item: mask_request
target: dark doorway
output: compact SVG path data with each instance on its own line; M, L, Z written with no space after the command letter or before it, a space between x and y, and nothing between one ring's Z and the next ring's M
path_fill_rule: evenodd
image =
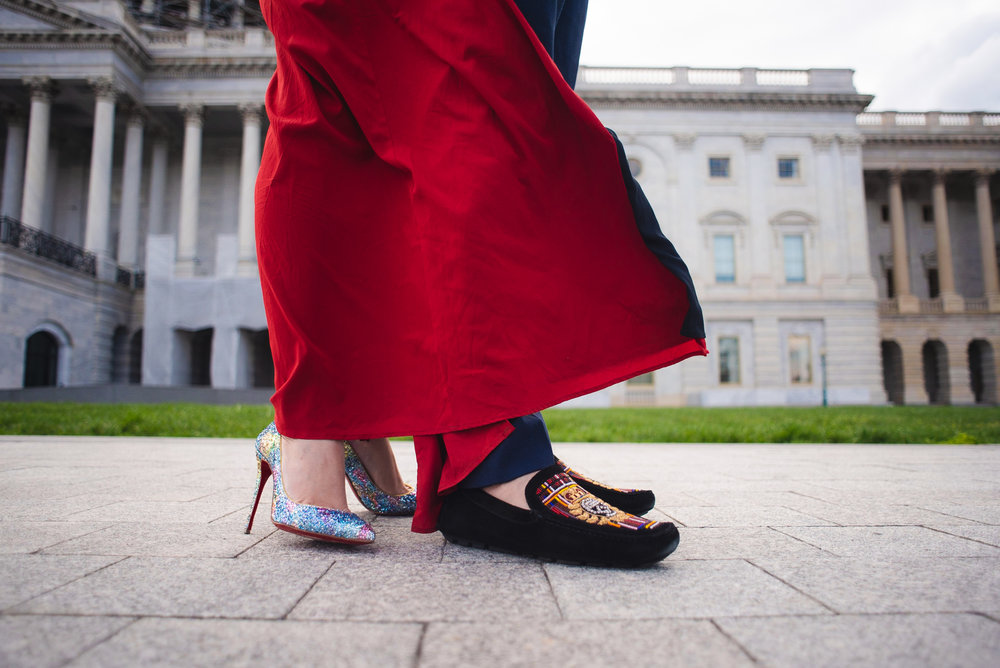
M940 340L929 340L923 345L922 354L924 382L929 402L933 404L944 405L950 404L950 388L948 368L947 349Z
M996 371L994 353L991 345L988 341L981 339L970 341L968 348L968 356L971 388L977 404L997 404Z
M24 387L56 386L57 382L59 347L58 339L50 333L45 331L40 331L28 337L26 347L24 373Z
M883 379L884 386L889 402L896 405L904 405L904 383L902 353L901 347L896 341L888 340L883 340L881 344Z

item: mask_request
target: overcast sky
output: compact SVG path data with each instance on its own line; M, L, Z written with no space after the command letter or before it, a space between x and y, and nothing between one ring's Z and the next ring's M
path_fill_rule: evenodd
M871 110L977 110L1000 111L1000 2L993 0L684 0L591 0L581 59L583 65L645 66L748 67L806 69L811 67L855 69L855 84L859 92L876 95Z

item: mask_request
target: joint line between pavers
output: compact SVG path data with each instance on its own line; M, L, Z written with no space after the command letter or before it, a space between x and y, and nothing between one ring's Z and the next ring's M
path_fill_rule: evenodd
M731 642L746 656L755 664L759 664L760 663L759 659L750 652L746 647L727 632L720 626L714 618L708 618L708 621L727 639Z
M421 662L425 636L426 636L430 622L421 622L421 631L418 640L418 642L414 656L412 667L417 668Z
M328 573L337 562L333 560L328 566L310 585L306 590L279 619L285 620L298 605L312 590L318 582L321 579Z
M831 612L832 614L839 615L840 613L836 610L816 597L810 594L780 577L776 575L749 559L744 560L752 566L757 568L766 574L820 605Z
M558 612L560 619L565 620L566 618L550 577L545 563L540 564L544 575Z
M993 526L987 523L963 516L923 507L924 506L911 506L925 511L937 513L958 519L961 519L967 521L972 522L976 525L985 526Z
M131 620L124 624L119 628L108 635L92 643L85 647L72 658L63 664L61 665L67 665L79 659L85 654L91 651L100 645L107 642L123 632L124 630L129 628L141 619L141 617L133 617Z
M769 526L767 528L781 534L814 548L818 549L823 552L839 557L845 556L836 553L830 550L825 549L818 545L811 543L806 540L783 531L777 527Z
M981 544L995 548L1000 549L1000 546L977 539L951 533L943 529L925 525L915 525L929 530L944 534L951 537L955 537L960 539ZM981 525L985 527L990 525ZM999 552L997 556L1000 556Z
M71 541L104 531L113 527L115 523L107 523L106 525L85 533L65 538L49 545L40 547L33 551L27 554L41 554L43 550L46 550Z
M73 579L63 583L57 586L41 592L28 598L18 602L0 611L0 613L5 613L12 608L26 604L39 597L45 595L89 576L97 573L132 557L130 556L124 556L118 559L96 569L83 574ZM41 556L52 556L50 555L38 555ZM107 556L105 555L93 555L96 556Z

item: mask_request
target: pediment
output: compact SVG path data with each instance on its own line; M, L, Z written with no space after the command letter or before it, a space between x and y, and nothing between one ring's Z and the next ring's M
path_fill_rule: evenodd
M741 226L746 225L746 219L737 212L729 210L717 210L703 217L699 222L703 225L730 226Z
M111 28L106 20L99 18L60 3L49 0L0 0L0 32L52 32L68 30L99 30Z

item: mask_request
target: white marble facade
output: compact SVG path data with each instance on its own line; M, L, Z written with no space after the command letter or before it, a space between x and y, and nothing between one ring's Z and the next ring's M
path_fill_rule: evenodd
M578 90L608 126L617 131L663 227L691 268L705 309L711 354L570 402L576 405L771 405L996 402L997 374L993 354L1000 342L995 236L1000 127L997 114L865 114L871 98L855 91L850 70L807 71L583 68ZM0 389L42 384L77 386L129 381L148 386L264 387L271 382L266 332L252 242L252 187L266 125L261 100L274 64L273 46L252 2L76 1L0 0L0 94L5 122L1 210L7 235L0 242ZM80 248L31 254L60 240Z

